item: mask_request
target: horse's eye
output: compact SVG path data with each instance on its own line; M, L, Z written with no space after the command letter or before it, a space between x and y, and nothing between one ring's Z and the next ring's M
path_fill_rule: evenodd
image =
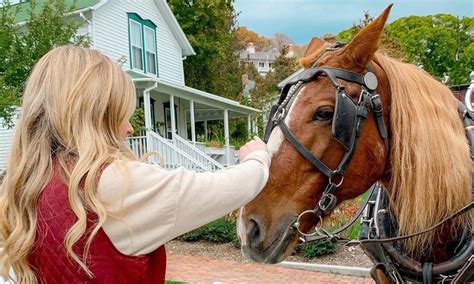
M319 108L318 108L313 116L312 121L327 121L332 119L334 114L334 108L331 106L323 106Z

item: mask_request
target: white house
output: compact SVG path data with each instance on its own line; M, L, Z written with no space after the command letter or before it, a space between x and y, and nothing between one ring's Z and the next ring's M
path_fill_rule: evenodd
M78 30L79 34L88 34L91 39L91 48L98 49L113 60L121 63L123 68L133 79L137 88L138 107L144 107L146 132L143 136L131 138L128 142L134 152L139 156L146 152L156 151L164 157L166 169L181 166L199 171L211 171L236 162L237 156L229 140L229 119L237 117L247 117L249 133L255 131L255 117L260 111L225 98L186 86L184 77L183 62L187 57L195 55L194 51L165 0L75 0L76 11L69 15L86 23ZM206 148L208 123L217 120L222 120L224 125L224 148ZM23 12L18 15L16 21L20 25L27 20L28 3L20 3ZM2 151L0 151L0 172L5 159ZM157 157L151 157L149 162L158 162ZM2 143L1 135L7 136L0 132L0 143ZM5 144L0 144L4 151ZM74 0L67 0L71 4Z
M256 51L254 44L249 42L245 50L239 53L240 60L248 62L254 65L260 75L264 76L270 72L270 71L274 71L273 66L276 59L280 54L278 51Z

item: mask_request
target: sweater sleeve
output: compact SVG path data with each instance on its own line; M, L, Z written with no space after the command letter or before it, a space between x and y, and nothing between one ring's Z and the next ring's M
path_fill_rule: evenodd
M181 168L172 171L168 171L156 166L138 162L114 162L105 169L100 179L98 187L98 196L108 213L107 219L102 227L116 248L123 253L129 255L141 255L149 253L176 237L221 217L241 207L256 197L268 180L270 159L269 154L265 151L256 151L248 155L240 164L215 172L198 173Z

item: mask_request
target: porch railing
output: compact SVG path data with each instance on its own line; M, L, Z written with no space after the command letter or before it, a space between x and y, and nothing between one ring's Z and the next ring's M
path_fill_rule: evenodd
M126 141L135 155L139 157L148 152L156 151L164 158L164 165L159 165L166 169L174 169L180 166L193 171L202 172L209 171L208 167L195 159L184 151L178 148L168 140L153 132L150 130L146 136L131 137ZM152 163L156 164L160 164L160 158L152 154L147 160ZM149 140L147 145L147 136Z
M136 157L140 158L141 157L146 153L147 153L146 136L136 136L132 137L129 137L126 141L126 142Z
M193 143L188 141L175 133L173 144L199 162L207 167L209 171L216 171L224 168L225 167L210 157L196 145L193 145Z

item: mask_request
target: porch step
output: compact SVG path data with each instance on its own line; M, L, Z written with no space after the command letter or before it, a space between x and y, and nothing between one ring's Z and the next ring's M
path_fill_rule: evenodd
M145 136L133 137L127 138L127 143L136 156L140 157L149 152L157 151L164 159L164 164L160 166L166 169L174 169L181 166L187 169L199 172L216 171L224 168L225 167L196 147L190 142L175 134L174 140L169 140L162 137L156 133L149 130ZM147 160L148 163L161 164L159 157L152 155Z

